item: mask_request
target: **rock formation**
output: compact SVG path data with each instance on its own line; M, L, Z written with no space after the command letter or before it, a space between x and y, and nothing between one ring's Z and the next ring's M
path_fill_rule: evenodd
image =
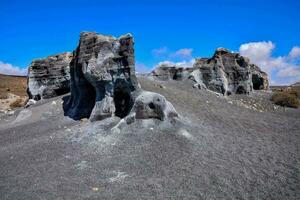
M156 78L160 80L180 80L187 79L189 76L189 71L187 68L179 67L167 64L161 64L151 72L151 75Z
M195 69L200 71L202 81L208 89L224 94L228 95L232 93L244 94L248 94L252 89L252 83L250 69L249 60L246 58L236 53L232 53L228 50L223 48L218 48L212 58L208 59L204 59L196 60L194 67Z
M250 64L250 71L252 75L252 79L253 89L256 90L265 90L269 89L269 82L267 73L263 72L259 67L253 64Z
M69 65L72 58L72 53L63 53L61 54L53 55L42 59L34 60L29 67L28 80L28 85L27 92L30 99L39 100L43 98L49 98L69 92L69 79L70 81Z
M157 118L163 120L169 116L173 116L177 115L176 111L164 97L158 94L142 91L137 81L135 73L134 48L134 42L133 37L129 34L124 35L119 38L101 35L93 32L83 32L80 36L79 45L74 53L74 57L70 64L71 84L71 97L64 107L65 113L73 119L90 118L91 121L99 120L113 116L124 118L130 114L130 120L145 118Z
M226 49L219 47L211 58L204 58L196 59L194 66L191 68L184 69L166 65L160 66L151 72L151 76L161 80L180 80L189 78L195 81L194 87L202 89L208 89L225 95L229 95L233 93L242 94L249 94L253 89L257 90L268 89L269 86L268 77L266 73L260 70L260 68L255 65L250 63L249 59L240 55L237 53L233 53Z
M299 87L300 86L300 82L297 82L291 85L293 87Z

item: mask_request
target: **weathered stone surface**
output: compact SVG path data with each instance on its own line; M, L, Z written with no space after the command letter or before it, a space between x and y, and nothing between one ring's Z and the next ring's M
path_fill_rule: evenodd
M259 67L253 64L250 64L250 70L252 75L252 79L253 89L256 90L268 90L269 88L269 82L267 73L263 72Z
M164 120L170 117L174 117L178 116L178 115L175 109L172 104L165 99L165 97L159 94L151 92L145 91L144 91L136 98L135 103L131 112L135 114L135 118L138 119L156 118L162 120Z
M64 108L67 115L74 119L88 118L92 121L101 120L108 117L115 116L123 118L133 113L137 113L134 118L157 118L163 120L168 116L168 104L164 97L160 95L151 93L146 93L140 88L135 75L134 48L134 42L133 37L129 34L124 35L119 38L101 35L93 32L83 32L80 36L80 40L79 45L74 53L74 57L71 63L71 96Z
M204 58L196 59L193 68L178 68L174 66L166 65L162 65L153 70L150 76L157 78L160 80L179 80L190 79L196 82L193 87L201 89L206 89L227 95L234 93L241 94L249 94L253 90L269 89L268 75L255 65L250 63L249 59L237 53L233 53L226 49L222 48L218 48L215 52L212 58Z
M223 48L218 48L212 58L208 59L204 59L196 60L194 67L195 69L200 71L201 75L200 79L201 79L208 89L227 95L232 93L247 94L252 90L252 83L250 69L249 60L246 58L236 53L232 53L228 50Z
M152 71L150 75L153 77L158 79L159 80L181 80L188 79L189 75L190 72L189 72L188 68L179 67L172 65L166 64L162 64L156 68Z
M28 80L28 85L27 92L30 99L39 100L43 98L48 98L63 94L69 92L69 82L70 78L69 65L72 58L72 54L68 52L51 56L42 59L34 60L29 67Z

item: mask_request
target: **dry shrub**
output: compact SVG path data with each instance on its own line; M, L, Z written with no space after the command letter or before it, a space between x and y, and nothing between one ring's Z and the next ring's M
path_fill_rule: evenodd
M0 99L8 99L8 94L6 93L0 93Z
M290 87L292 88L287 88L282 91L277 91L273 93L272 98L271 98L274 103L281 106L291 107L296 108L300 107L300 87Z
M10 104L11 109L12 108L23 107L24 105L24 103L22 99L20 98L17 99Z

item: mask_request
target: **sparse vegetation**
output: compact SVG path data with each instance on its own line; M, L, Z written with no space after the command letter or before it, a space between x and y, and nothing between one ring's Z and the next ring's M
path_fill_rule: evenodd
M10 93L23 97L23 96L27 96L26 90L27 86L27 77L17 76L12 76L0 74L0 94L6 93Z
M288 107L299 108L300 106L300 87L296 86L298 87L290 87L285 89L281 91L275 91L271 98L274 103L278 105Z
M13 108L23 107L24 105L24 103L22 99L20 98L17 99L10 104L10 107Z

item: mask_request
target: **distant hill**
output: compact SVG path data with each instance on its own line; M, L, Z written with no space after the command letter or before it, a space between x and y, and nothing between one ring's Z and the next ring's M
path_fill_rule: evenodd
M19 96L27 96L26 90L27 86L27 78L26 76L22 76L6 75L0 74L0 94L2 95L8 93L12 93Z
M300 86L300 82L297 82L291 85L292 86Z

